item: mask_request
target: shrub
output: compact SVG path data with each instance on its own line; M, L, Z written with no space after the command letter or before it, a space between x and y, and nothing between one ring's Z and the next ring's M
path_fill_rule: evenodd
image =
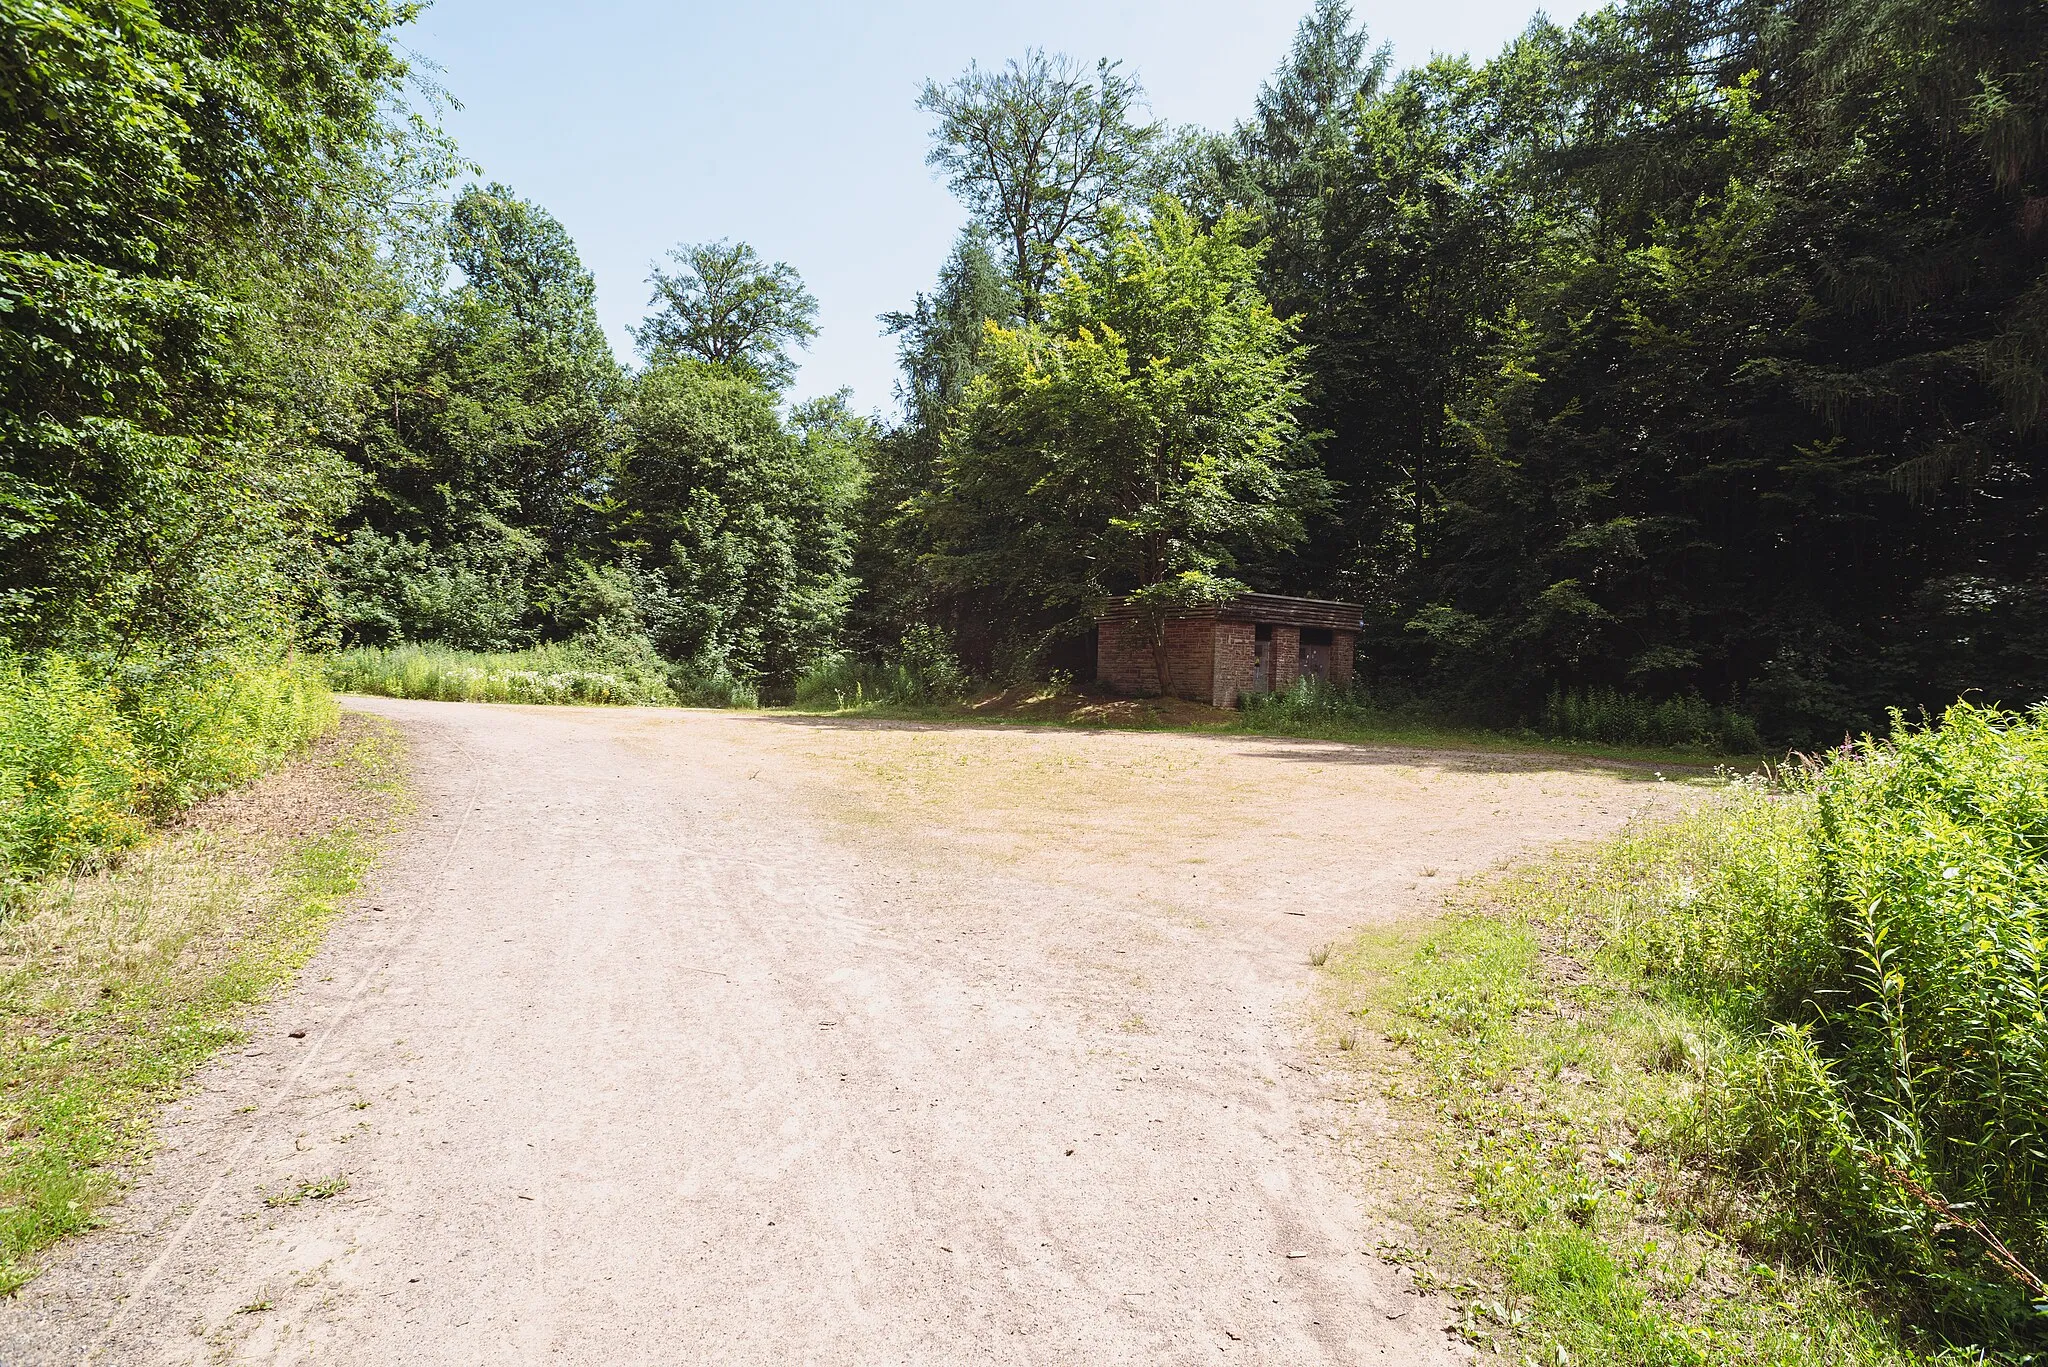
M1855 1231L1875 1256L1926 1281L1937 1309L1977 1323L2027 1314L2010 1259L2037 1271L2048 1264L2048 707L2024 717L1959 703L1930 728L1898 726L1894 739L1839 753L1811 779L1816 901L1830 937L1803 1016L1784 1021L1740 1075L1726 1122L1746 1161L1826 1217Z
M1732 755L1754 755L1763 751L1762 738L1753 719L1733 709L1713 706L1696 694L1658 700L1608 689L1569 691L1558 689L1548 696L1539 728L1546 737L1614 745L1640 745Z
M2048 1336L2048 1319L2034 1319L2026 1277L2048 1264L2048 744L2048 707L2024 716L1959 703L1930 727L1896 721L1893 737L1847 747L1769 790L1753 785L1677 823L1631 835L1541 890L1545 912L1597 947L1607 962L1707 1007L1740 1041L1718 1060L1682 1145L1701 1163L1738 1177L1795 1219L1789 1230L1819 1232L1904 1289L1928 1313L1972 1334Z
M542 550L529 534L493 523L470 539L440 551L401 535L387 537L364 527L332 551L327 564L329 637L356 644L391 644L410 639L431 639L469 650L491 651L511 649L533 639L522 624L530 608L526 579Z
M201 657L156 655L111 662L48 653L38 657L0 656L0 885L10 886L134 844L158 821L194 800L248 780L331 725L336 710L315 666L303 658L250 651Z
M903 704L942 702L961 696L969 682L943 630L923 623L904 633L894 659L885 663L859 661L846 654L831 656L805 673L796 684L795 701L800 706L843 708L877 702Z

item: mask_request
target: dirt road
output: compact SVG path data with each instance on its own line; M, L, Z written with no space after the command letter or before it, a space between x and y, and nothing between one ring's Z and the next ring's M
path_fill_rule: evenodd
M1372 1145L1372 1104L1332 1094L1302 1014L1312 949L1358 924L1425 910L1459 877L1536 846L1610 830L1660 792L1643 774L1564 761L1460 757L1242 737L913 727L680 711L510 708L361 699L412 737L421 807L319 959L165 1121L162 1153L129 1199L0 1314L0 1363L590 1363L1423 1363L1454 1360L1438 1309L1370 1255L1385 1211L1355 1153Z

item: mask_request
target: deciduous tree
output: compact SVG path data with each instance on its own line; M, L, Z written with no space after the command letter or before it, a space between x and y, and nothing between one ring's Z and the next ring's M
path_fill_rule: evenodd
M766 264L750 244L719 242L674 248L669 257L680 268L672 273L655 266L649 279L655 290L649 302L657 308L634 333L643 354L651 360L690 358L725 367L774 388L784 388L794 376L795 363L788 349L805 346L815 335L816 300L805 288L800 275L786 263Z
M1139 80L1104 58L1092 72L1068 56L1034 49L993 72L974 65L950 83L927 82L918 105L937 120L927 162L947 175L950 186L999 245L1024 315L1038 317L1041 298L1057 271L1057 253L1069 241L1093 242L1110 207L1142 184L1159 126L1139 120L1144 98Z

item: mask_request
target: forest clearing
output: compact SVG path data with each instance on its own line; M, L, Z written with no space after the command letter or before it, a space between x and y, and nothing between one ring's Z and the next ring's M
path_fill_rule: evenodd
M1506 0L712 6L512 0L0 0L0 1360L31 1361L1481 1362L1511 1367L2023 1367L2048 1360L2048 16L2040 0L1568 0L1555 17Z

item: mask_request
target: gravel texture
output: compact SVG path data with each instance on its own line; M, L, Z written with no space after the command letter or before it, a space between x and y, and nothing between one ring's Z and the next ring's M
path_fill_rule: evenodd
M413 748L418 812L315 962L163 1120L159 1155L125 1200L0 1313L0 1363L208 1363L1426 1363L1461 1361L1438 1305L1372 1255L1401 1214L1373 1178L1374 1102L1340 1094L1309 1019L1310 951L1366 923L1426 913L1458 878L1561 840L1598 835L1675 794L1639 769L1558 759L1385 750L1257 737L909 725L691 711L506 707L351 699L404 727Z

